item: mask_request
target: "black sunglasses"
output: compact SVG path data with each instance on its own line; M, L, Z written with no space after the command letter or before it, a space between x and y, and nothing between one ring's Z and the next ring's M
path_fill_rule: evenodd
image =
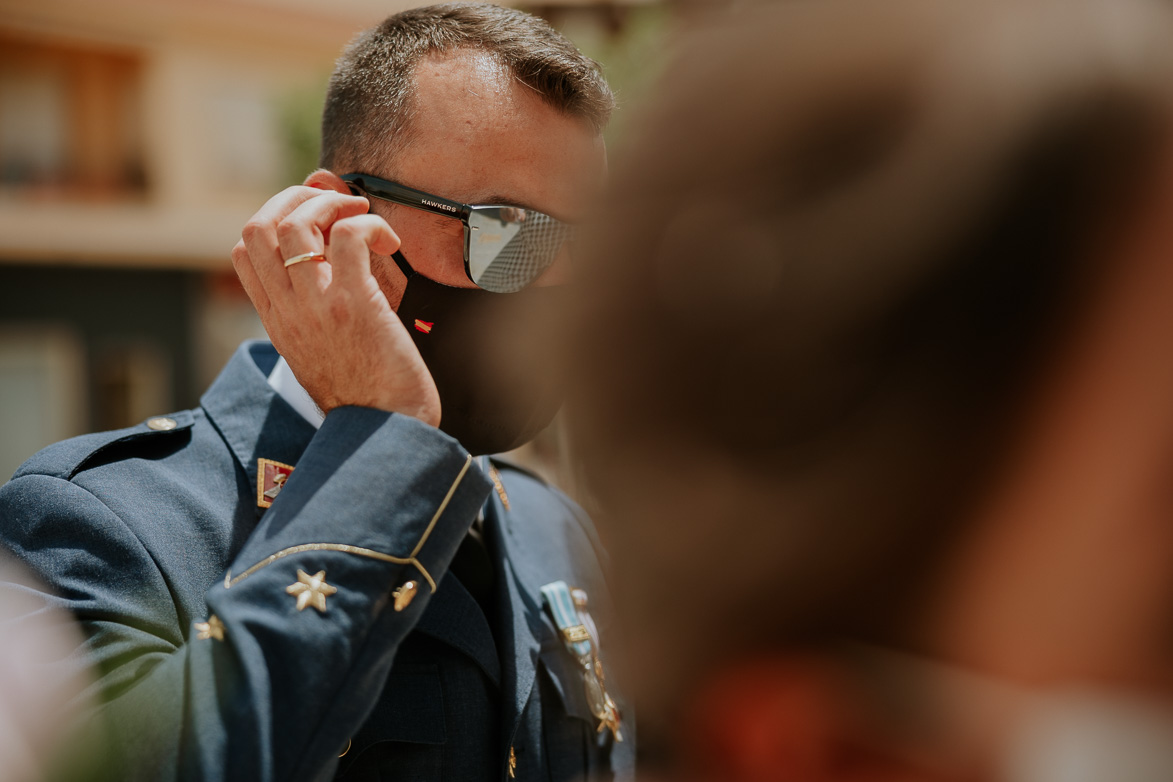
M459 220L464 224L464 266L468 278L481 289L501 293L516 292L530 285L553 263L564 244L574 237L571 226L536 210L512 206L465 204L433 195L386 180L363 174L346 174L341 177L354 191L376 198Z

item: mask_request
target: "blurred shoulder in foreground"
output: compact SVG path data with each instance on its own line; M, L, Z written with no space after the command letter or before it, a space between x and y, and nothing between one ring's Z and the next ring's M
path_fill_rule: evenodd
M1173 220L1173 40L1169 10L1159 3L1103 2L803 2L741 7L686 39L637 135L617 157L613 190L583 257L585 297L569 319L573 430L593 488L616 520L607 530L634 639L632 680L643 683L641 739L678 778L741 780L1144 780L1173 777L1173 492Z
M81 641L81 632L67 610L54 605L42 586L13 559L0 554L0 673L0 778L8 782L43 782L47 780L101 779L105 771L100 756L102 737L98 723L82 724L94 678L87 664L72 653Z

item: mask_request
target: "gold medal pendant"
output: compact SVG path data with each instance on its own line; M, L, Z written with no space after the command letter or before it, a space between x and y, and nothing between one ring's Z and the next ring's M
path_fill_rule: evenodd
M590 673L589 680L594 682L601 700L597 708L591 696L591 684L587 684L587 695L592 714L601 721L596 731L600 733L609 728L618 743L623 741L620 725L622 717L617 705L610 695L606 691L604 683L605 679L601 662L595 654L593 669Z
M619 709L609 694L604 694L606 711L606 716L602 718L597 730L600 734L604 729L610 729L617 742L622 742L623 738L620 727L622 718Z
M597 718L601 720L605 719L607 715L606 701L607 697L602 685L593 671L588 667L583 671L583 676L587 701L592 714Z
M609 728L617 741L622 742L623 740L620 728L621 714L615 702L606 691L603 681L601 664L596 658L593 665L585 662L583 675L586 697L591 712L599 721L597 732L601 733Z
M599 638L597 630L588 610L588 598L585 591L578 589L570 589L565 582L558 581L543 586L542 591L546 606L554 619L568 652L572 654L581 667L586 700L591 713L599 722L597 733L610 730L616 742L623 742L621 730L621 713L616 703L606 690L604 671L599 655Z

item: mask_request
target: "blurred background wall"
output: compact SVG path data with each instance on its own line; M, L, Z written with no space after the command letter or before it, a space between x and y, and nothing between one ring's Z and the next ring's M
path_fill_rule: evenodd
M231 268L229 253L246 221L266 199L285 186L298 183L316 166L320 105L334 58L354 33L418 2L398 0L100 0L0 0L0 483L35 451L51 442L88 431L128 426L160 413L193 406L239 342L264 333ZM672 11L658 0L561 0L520 7L543 16L603 64L622 105L610 134L623 132L623 104L653 72Z

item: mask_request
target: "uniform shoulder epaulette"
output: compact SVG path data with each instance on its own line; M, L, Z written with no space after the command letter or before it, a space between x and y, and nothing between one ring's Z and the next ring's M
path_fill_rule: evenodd
M537 472L514 461L495 455L490 458L491 465L505 471L512 471L534 479L562 503L568 512L565 518L581 530L594 551L596 558L601 562L607 562L609 557L599 537L598 532L586 511L564 491ZM508 502L503 485L497 485L498 493L503 495L502 500L508 510Z
M46 447L23 464L12 477L17 478L27 475L44 475L70 480L80 472L92 466L133 455L139 448L149 448L156 444L169 446L181 434L185 441L194 422L192 410L149 418L141 424L123 429L88 434L68 439Z
M524 466L513 460L497 455L490 456L490 462L499 469L506 469L521 473L537 481L543 485L549 487L550 483L546 478L531 468Z

